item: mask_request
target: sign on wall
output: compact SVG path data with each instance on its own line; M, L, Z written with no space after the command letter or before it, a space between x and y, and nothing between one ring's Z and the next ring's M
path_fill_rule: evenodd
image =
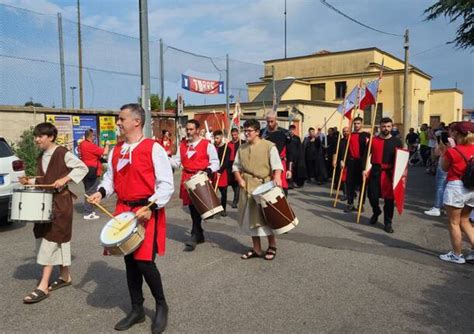
M115 116L99 116L99 130L100 146L104 146L106 141L108 140L111 147L112 147L117 144L116 124L116 120Z
M79 116L72 116L73 131L74 153L78 156L78 147L81 141L84 140L84 135L85 131L92 128L96 137L94 141L97 145L97 135L98 137L97 128L97 119L95 115L81 115Z
M73 136L72 115L46 115L46 121L52 123L56 127L58 131L58 135L56 141L57 145L65 146L69 151L73 151Z
M182 88L192 92L203 94L224 94L224 82L222 81L207 80L193 77L182 74Z

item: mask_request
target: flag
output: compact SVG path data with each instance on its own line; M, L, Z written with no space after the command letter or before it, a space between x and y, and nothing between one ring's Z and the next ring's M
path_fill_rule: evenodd
M232 120L233 126L234 127L239 129L240 127L240 118L241 114L240 103L238 102L236 102L234 111Z
M376 103L379 87L380 82L380 78L377 79L369 82L368 82L365 89L365 93L363 97L360 100L359 107L362 111L363 110L367 107L375 104Z
M182 88L192 92L203 94L224 94L224 81L208 80L202 79L182 74L181 77L181 84Z
M354 108L356 105L358 100L360 101L365 95L365 88L361 88L358 84L345 98L343 102L338 106L337 111L345 116L346 118L351 119L351 113Z
M398 213L401 215L403 211L404 205L405 194L407 178L409 154L409 151L405 149L397 148L395 155L395 162L393 176L393 188L394 198Z

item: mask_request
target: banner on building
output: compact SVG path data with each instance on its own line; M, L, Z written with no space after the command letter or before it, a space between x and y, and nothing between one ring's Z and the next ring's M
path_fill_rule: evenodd
M224 82L222 81L207 80L193 77L182 74L182 88L192 92L203 94L224 94Z
M73 152L73 136L72 115L46 115L46 121L52 123L56 127L58 131L58 135L56 141L57 145L65 146L69 151Z
M93 129L95 136L94 141L97 145L97 135L98 137L97 128L97 119L95 115L81 115L79 116L72 116L73 133L74 153L78 156L78 147L80 143L84 138L85 131L89 129Z
M116 120L115 116L99 116L99 134L100 146L104 146L106 141L109 141L110 146L112 147L117 144L116 124Z

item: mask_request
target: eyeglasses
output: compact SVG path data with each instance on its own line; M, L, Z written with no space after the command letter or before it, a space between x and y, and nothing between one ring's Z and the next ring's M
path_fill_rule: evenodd
M249 133L254 132L257 130L251 129L246 129L242 131L245 133Z

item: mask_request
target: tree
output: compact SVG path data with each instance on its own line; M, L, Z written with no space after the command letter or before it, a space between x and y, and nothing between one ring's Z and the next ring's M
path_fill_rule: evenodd
M151 94L150 97L151 110L153 110L160 109L161 103L159 94Z
M44 106L40 103L35 103L31 100L27 102L23 105L26 106L41 107L42 107Z
M176 107L174 100L173 102L169 96L168 96L165 101L165 108L167 109L171 109L175 108L175 105Z
M25 162L26 166L26 175L32 176L36 174L36 160L40 153L40 151L37 145L35 145L33 131L33 127L28 128L30 129L24 131L20 138L21 138L16 144L12 143L12 147L16 155Z
M451 23L455 21L459 18L463 20L462 21L457 30L455 39L448 43L455 43L456 48L464 49L471 48L474 44L474 0L438 0L437 2L425 10L423 13L427 15L425 19L427 21L433 20L442 15L449 18Z

